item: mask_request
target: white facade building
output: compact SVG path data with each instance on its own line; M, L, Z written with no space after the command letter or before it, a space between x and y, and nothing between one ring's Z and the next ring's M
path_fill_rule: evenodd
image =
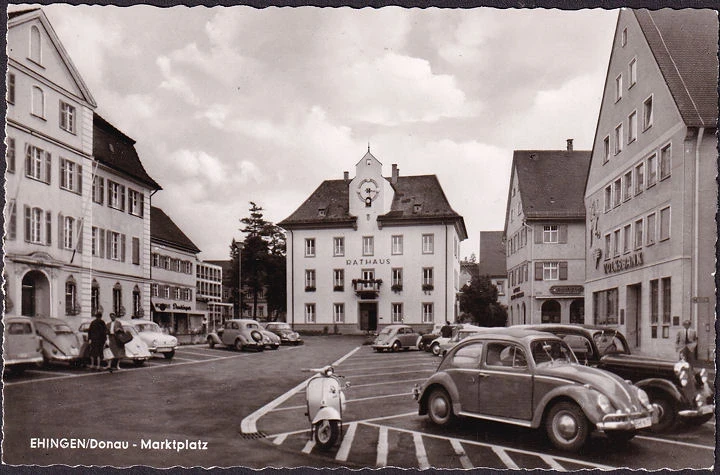
M327 327L347 333L375 330L388 324L401 322L424 329L433 324L456 319L456 296L460 281L459 245L467 236L463 218L451 208L436 177L431 175L401 177L395 164L390 178L382 177L382 164L368 151L356 165L355 177L351 179L346 171L344 180L326 180L290 217L277 224L287 230L288 321L296 327L312 329Z

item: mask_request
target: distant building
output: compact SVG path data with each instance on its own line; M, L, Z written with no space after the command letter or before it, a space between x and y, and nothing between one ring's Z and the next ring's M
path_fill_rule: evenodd
M585 229L584 187L590 160L590 151L573 151L572 140L568 140L567 150L527 150L514 152L504 231L508 280L508 324L539 323L584 323Z
M5 268L6 314L61 318L76 330L81 321L102 310L107 321L110 312L126 317L145 318L149 315L150 193L161 188L145 171L134 147L135 142L95 113L96 103L42 10L34 9L8 13L8 50L6 134Z
M394 164L391 177L383 177L381 163L368 151L356 165L354 179L346 172L343 180L325 180L293 214L277 225L287 230L288 320L296 327L315 329L326 327L348 333L375 330L388 324L402 322L424 329L430 324L454 320L456 316L456 294L459 289L460 277L459 245L467 236L463 218L452 209L435 175L401 176Z
M197 285L195 269L197 254L201 251L180 229L162 209L151 206L151 244L152 281L151 288L152 319L171 334L177 336L180 342L192 342L203 333L203 325L206 315L197 310L195 294Z
M507 282L508 280L507 275L505 245L503 241L503 231L482 231L480 234L478 260L477 264L479 275L484 276L488 276L498 290L498 302L507 307L508 303Z
M714 10L687 9L637 10L623 9L619 13L598 122L585 196L588 213L586 308L589 323L617 326L625 332L631 346L653 354L672 357L676 356L675 337L684 319L690 319L697 330L699 357L711 360L715 346L715 272L717 192L718 18Z
M223 322L227 319L232 318L233 304L223 301L223 270L222 266L209 263L210 262L196 261L196 302L197 304L196 311L206 313L205 331L214 331L222 326Z

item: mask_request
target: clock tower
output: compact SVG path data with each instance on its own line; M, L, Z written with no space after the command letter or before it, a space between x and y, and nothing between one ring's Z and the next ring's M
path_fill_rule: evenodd
M349 183L348 197L350 214L357 216L359 226L375 222L378 215L386 214L390 209L394 193L391 185L382 175L382 163L368 151L356 165L355 177Z

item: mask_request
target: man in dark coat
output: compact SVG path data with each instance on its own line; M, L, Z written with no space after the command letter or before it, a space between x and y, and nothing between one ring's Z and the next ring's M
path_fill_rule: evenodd
M100 370L102 366L103 356L103 351L107 337L107 327L102 318L102 313L98 312L95 316L95 318L90 324L88 331L89 350L90 364L90 368L96 370Z

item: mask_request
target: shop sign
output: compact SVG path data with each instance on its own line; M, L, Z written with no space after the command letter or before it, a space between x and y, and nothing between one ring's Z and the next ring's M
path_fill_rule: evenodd
M511 295L511 300L524 297L524 292L521 292Z
M379 258L381 259L375 258L370 259L368 258L363 258L359 259L346 259L346 266L356 266L386 264L390 264L390 258Z
M614 273L619 272L643 265L643 252L637 252L627 256L615 259L609 262L604 263L604 270L606 274Z
M181 310L190 311L191 309L192 308L188 305L173 303L172 306L173 310Z
M581 285L557 285L549 287L549 292L554 295L582 295L584 292L584 287Z

